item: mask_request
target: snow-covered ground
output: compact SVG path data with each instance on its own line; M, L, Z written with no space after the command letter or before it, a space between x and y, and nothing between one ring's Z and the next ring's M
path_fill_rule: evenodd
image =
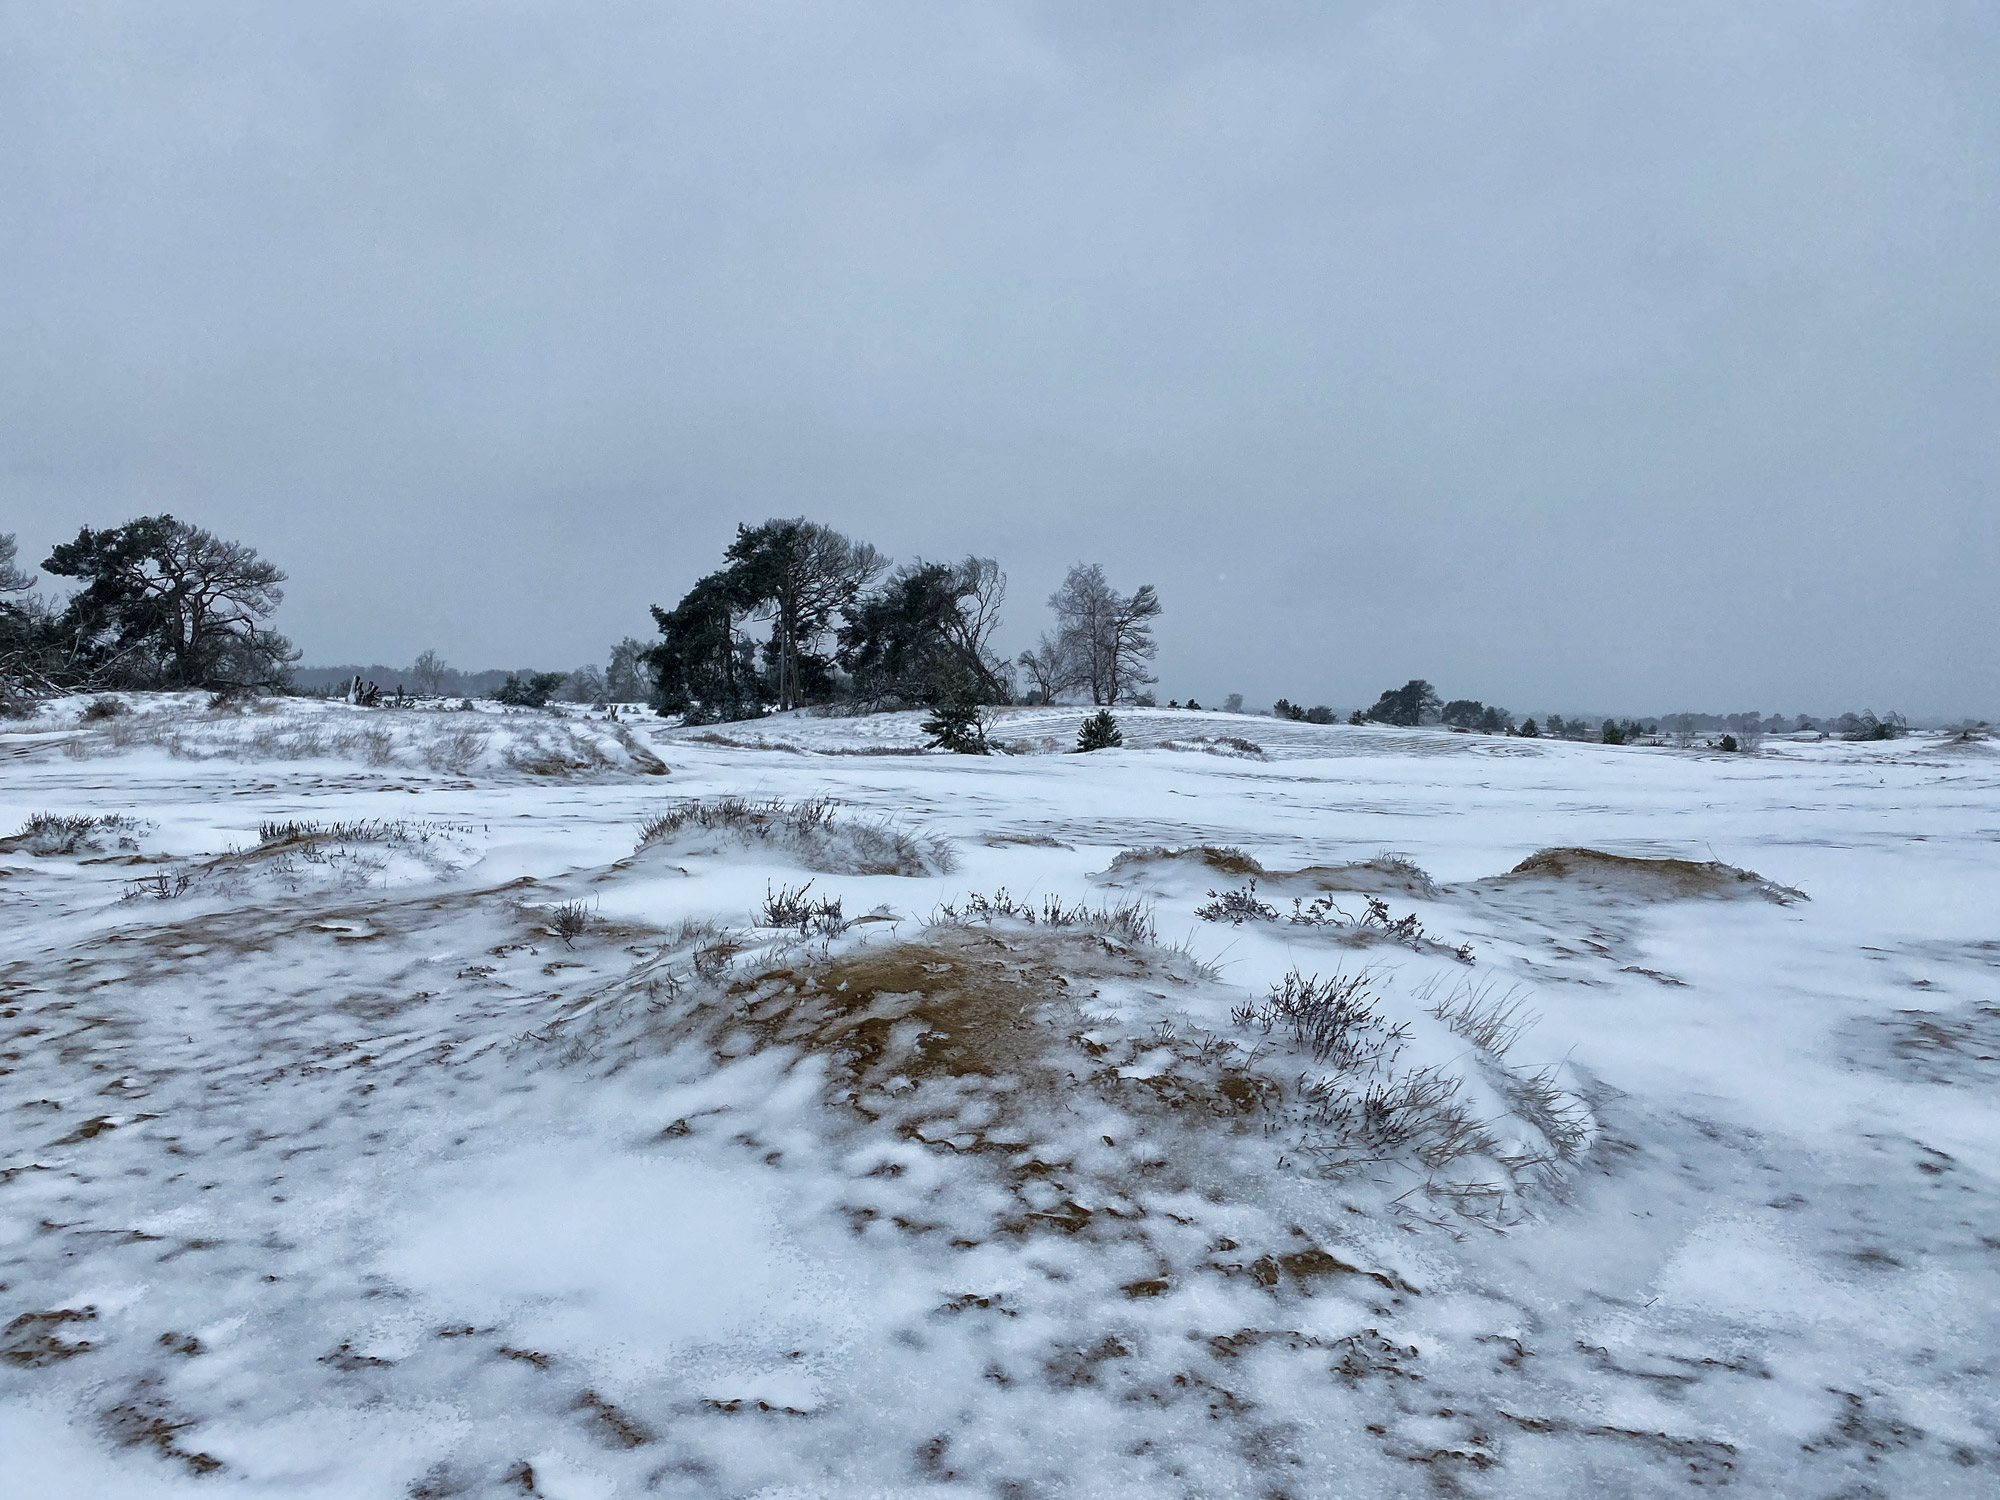
M666 729L653 721L283 703L258 713L155 698L89 721L77 702L1 736L0 840L0 1492L28 1496L1138 1496L1637 1495L1988 1496L1999 1493L2000 753L1985 741L1773 742L1751 757L1133 710L1123 750L1069 756L1081 710L1000 714L994 758L923 755L914 715Z

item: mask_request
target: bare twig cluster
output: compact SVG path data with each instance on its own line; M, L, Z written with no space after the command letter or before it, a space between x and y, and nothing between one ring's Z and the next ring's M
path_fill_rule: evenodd
M780 887L774 890L768 885L762 915L762 925L774 928L794 928L803 936L836 936L847 927L842 910L842 900L839 896L814 898L808 895L814 882L809 880L797 887Z
M1464 963L1472 963L1474 954L1469 944L1453 945L1428 937L1414 912L1393 918L1386 900L1373 894L1364 895L1365 910L1358 915L1350 914L1329 894L1312 899L1294 898L1291 911L1284 915L1256 895L1256 883L1253 879L1245 887L1207 892L1209 900L1195 911L1201 920L1239 925L1248 922L1284 922L1293 926L1339 929L1350 937L1386 940L1421 951L1427 945Z
M574 948L574 940L587 932L592 922L592 913L582 900L573 900L558 904L551 911L547 929L568 948Z
M1252 879L1245 888L1217 891L1212 889L1207 892L1209 901L1196 909L1196 916L1206 921L1226 921L1233 925L1241 925L1246 922L1266 922L1279 920L1278 910L1256 897L1256 882Z

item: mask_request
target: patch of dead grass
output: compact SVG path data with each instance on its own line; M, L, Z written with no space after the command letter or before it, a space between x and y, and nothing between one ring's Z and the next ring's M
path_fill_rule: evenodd
M1477 884L1502 887L1536 881L1559 881L1586 889L1644 900L1656 900L1756 896L1782 905L1807 899L1801 891L1771 882L1753 872L1717 861L1700 862L1669 858L1647 858L1614 854L1584 847L1557 847L1538 851L1501 876L1490 878Z
M1223 874L1262 877L1266 872L1257 860L1239 848L1232 846L1199 845L1180 848L1158 846L1123 851L1114 857L1110 867L1110 873L1135 872L1148 866L1180 862L1191 863Z
M1012 942L972 928L937 926L920 939L854 950L821 965L768 971L730 985L730 994L749 997L743 1018L767 1040L830 1055L858 1088L882 1087L896 1077L1041 1076L1051 1071L1044 1056L1070 1026L1080 1023L1064 972L1111 958L1094 938L1068 935Z

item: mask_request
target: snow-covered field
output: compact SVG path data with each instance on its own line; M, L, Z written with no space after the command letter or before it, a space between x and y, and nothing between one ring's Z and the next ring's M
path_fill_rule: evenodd
M1945 1497L2000 1494L2000 754L1986 742L1771 743L1755 757L1131 711L1125 750L1069 756L1081 710L1004 713L995 758L918 755L915 717L785 718L692 731L592 718L282 705L239 714L153 698L137 714L83 721L78 703L0 735L0 855L0 1494L31 1496L1636 1496L1723 1489L1746 1495Z

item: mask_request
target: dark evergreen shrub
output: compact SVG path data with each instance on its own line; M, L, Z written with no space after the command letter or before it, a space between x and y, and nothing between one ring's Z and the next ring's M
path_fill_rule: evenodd
M938 704L920 727L931 737L929 746L963 754L984 755L990 753L985 733L985 726L977 706L966 699L957 698Z
M1122 733L1114 716L1106 709L1100 709L1095 715L1085 720L1080 730L1077 749L1080 754L1107 748L1117 748L1122 746Z

